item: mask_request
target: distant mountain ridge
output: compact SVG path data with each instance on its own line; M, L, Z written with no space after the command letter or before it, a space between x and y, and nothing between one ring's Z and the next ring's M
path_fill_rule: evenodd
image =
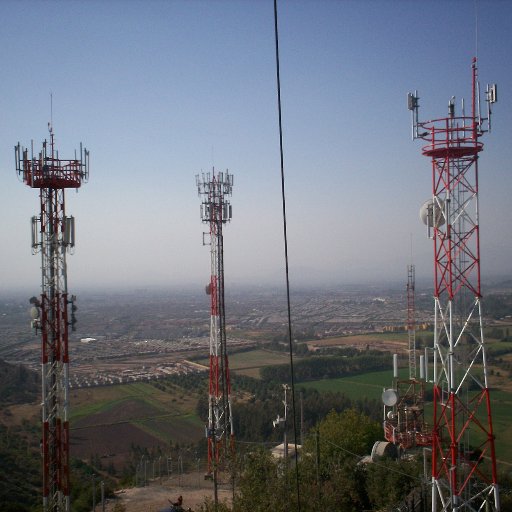
M34 401L40 396L40 378L38 374L20 364L14 365L0 359L0 402L5 403L29 403Z

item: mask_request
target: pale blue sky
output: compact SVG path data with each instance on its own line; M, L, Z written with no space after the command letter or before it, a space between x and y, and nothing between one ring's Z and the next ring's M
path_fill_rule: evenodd
M249 283L282 284L284 279L272 0L236 1L2 1L0 108L0 205L3 214L0 283L3 288L39 286L39 256L31 256L29 218L38 212L37 192L16 181L13 148L17 142L38 147L47 134L52 90L54 127L60 156L67 159L82 141L91 151L91 181L77 193L67 193L67 213L77 218L77 252L68 259L70 290L92 286L195 285L206 283L210 272L208 247L203 247L194 174L216 168L234 173L233 222L225 228L226 286ZM444 116L450 96L470 98L470 62L475 53L475 1L279 1L281 69L291 285L398 280L405 281L412 233L417 276L431 276L432 247L418 216L419 205L431 195L430 161L421 155L421 143L410 141L410 117L406 105L406 92L419 89L422 119ZM512 2L477 1L480 82L498 82L499 101L494 111L493 133L486 137L480 165L482 268L484 276L512 273L512 230L510 226L512 93Z

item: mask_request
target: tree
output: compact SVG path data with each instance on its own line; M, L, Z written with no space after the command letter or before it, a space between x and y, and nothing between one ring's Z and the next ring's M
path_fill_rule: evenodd
M331 464L336 461L343 461L347 459L358 461L358 457L369 454L375 441L381 438L382 434L380 425L364 414L352 409L348 409L340 413L332 411L318 424L320 443L320 458L323 464ZM313 438L309 438L305 444L305 452L314 453L313 443L315 442Z
M395 461L383 459L376 464L368 464L366 468L366 480L365 485L369 501L373 510L380 510L386 507L397 503L405 498L413 488L417 487L420 483L421 465L416 461Z
M312 504L306 503L306 510L342 510L346 512L353 512L369 509L369 502L365 486L365 474L364 467L359 464L361 456L369 453L375 441L381 437L381 426L364 414L350 408L340 413L332 411L316 426L317 434L308 437L304 445L300 467L303 485L307 489L307 495L315 497Z
M235 498L233 510L245 511L260 512L276 511L280 509L277 503L283 498L281 482L279 475L277 462L268 451L261 449L255 452L247 454L246 458L240 470L240 477L238 487L238 492ZM280 500L275 500L278 496Z

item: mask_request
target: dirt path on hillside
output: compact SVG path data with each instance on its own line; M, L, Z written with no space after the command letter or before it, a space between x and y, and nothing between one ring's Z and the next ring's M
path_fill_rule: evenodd
M146 487L142 487L125 489L116 493L118 499L109 503L106 508L106 512L110 512L116 503L122 503L126 508L126 512L157 512L169 506L168 498L175 501L179 495L183 495L183 506L185 510L190 507L193 511L197 510L207 497L214 499L213 481L204 479L204 473L185 474L180 478L174 476L171 480L163 478L161 482L157 479L151 482ZM229 485L221 485L218 492L219 500L231 503L232 492ZM97 504L96 512L101 511L101 504Z

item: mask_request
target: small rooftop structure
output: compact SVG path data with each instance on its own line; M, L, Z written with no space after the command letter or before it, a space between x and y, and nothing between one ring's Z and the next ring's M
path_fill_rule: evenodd
M80 342L85 343L93 342L96 341L96 338L88 337L84 338L82 338L81 337Z
M282 443L272 448L271 453L274 458L279 459L284 459L285 455L285 447L284 443ZM288 443L288 458L295 458L295 444ZM297 445L297 450L300 456L300 451L303 445Z

